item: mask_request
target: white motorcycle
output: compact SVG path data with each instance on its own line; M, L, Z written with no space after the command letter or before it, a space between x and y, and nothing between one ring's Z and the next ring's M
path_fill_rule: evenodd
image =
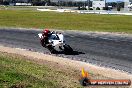
M48 41L50 46L46 47L49 51L50 50L51 53L55 54L56 53L61 53L70 54L74 51L73 50L69 45L65 43L64 35L62 33L58 33L52 32L52 33L49 38ZM41 40L43 38L42 33L39 33L38 35Z

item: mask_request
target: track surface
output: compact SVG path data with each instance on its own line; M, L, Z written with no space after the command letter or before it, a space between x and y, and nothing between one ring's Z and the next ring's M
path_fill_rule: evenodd
M74 49L75 53L71 55L67 55L61 54L56 55L56 56L67 57L71 59L84 61L90 63L95 64L101 66L109 67L115 69L123 70L124 71L132 74L132 38L128 37L111 36L105 35L95 35L94 33L80 34L76 32L71 32L73 33L66 31L68 32L64 32L64 33L66 40L70 46ZM49 51L41 46L39 42L39 39L37 35L40 31L30 30L10 30L0 29L0 44L6 46L14 47L17 48L21 48L30 50L49 54Z

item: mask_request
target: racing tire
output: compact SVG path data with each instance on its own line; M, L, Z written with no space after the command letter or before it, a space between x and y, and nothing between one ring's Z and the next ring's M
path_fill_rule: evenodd
M65 44L64 46L64 50L65 54L69 54L73 53L73 50L69 45Z
M48 48L48 49L51 53L52 54L56 54L58 52L51 46L46 47Z
M49 51L52 53L50 54L57 54L57 51L53 49Z

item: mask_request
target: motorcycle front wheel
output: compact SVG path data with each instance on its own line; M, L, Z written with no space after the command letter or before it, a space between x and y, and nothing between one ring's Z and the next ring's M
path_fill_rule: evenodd
M58 52L53 48L55 47L49 46L47 47L48 49L51 53L52 54L56 54Z
M65 54L70 54L74 51L73 50L69 45L65 44L64 46L64 50Z

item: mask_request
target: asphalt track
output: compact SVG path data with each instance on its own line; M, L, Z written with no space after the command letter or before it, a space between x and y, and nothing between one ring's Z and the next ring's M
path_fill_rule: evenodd
M74 51L75 52L70 55L61 54L57 54L54 56L67 57L70 59L83 61L85 62L94 64L100 66L111 68L127 72L131 74L132 74L132 38L130 37L109 36L107 35L97 35L93 33L83 33L64 31L66 32L63 32L65 36L65 38L68 44L73 48ZM40 45L39 39L37 35L40 31L34 30L20 30L14 29L16 30L8 29L0 29L0 44L6 46L18 48L27 49L32 51L39 52L43 53L50 54L48 50L44 48Z

